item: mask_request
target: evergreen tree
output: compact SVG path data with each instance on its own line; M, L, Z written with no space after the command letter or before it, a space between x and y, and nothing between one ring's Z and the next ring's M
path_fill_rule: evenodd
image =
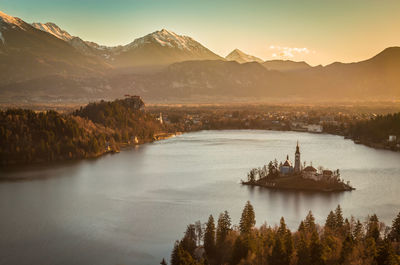
M360 242L364 236L363 230L363 226L361 222L358 220L357 220L353 233L353 237L355 241Z
M216 236L216 244L217 246L221 246L225 240L231 228L231 220L228 212L226 210L225 212L220 214L218 221Z
M284 218L282 216L280 220L280 225L277 232L278 234L278 236L282 237L286 234L287 230Z
M195 229L195 225L191 224L187 226L187 229L183 238L181 241L180 246L191 255L193 256L196 248L196 244L197 240Z
M164 258L163 258L161 262L159 263L162 265L167 265L167 264Z
M300 238L296 248L297 256L298 260L297 264L300 265L309 265L310 263L310 252L308 247L307 242L304 235L300 235Z
M340 205L338 205L335 211L336 228L339 230L341 230L344 224L344 220L342 210Z
M232 264L238 264L241 260L246 258L249 250L248 246L241 236L239 236L235 241L233 248L231 263Z
M307 231L311 233L314 231L316 231L316 228L315 219L311 211L309 211L308 216L307 214L306 218L304 222L304 224L306 231Z
M318 235L316 231L315 230L312 234L311 238L310 247L310 264L316 265L320 265L324 264L324 261L322 257L322 251L323 249L321 243L320 243Z
M224 262L228 262L231 257L230 251L232 250L230 248L232 247L227 244L226 239L228 235L231 230L231 219L227 211L224 211L226 212L220 214L218 221L216 236L216 253L215 257L218 264L223 264Z
M333 211L330 211L330 212L325 223L325 228L330 230L331 231L335 231L336 225L336 216Z
M288 260L290 260L291 256L293 252L293 243L292 236L290 231L287 227L285 221L283 217L281 217L280 221L280 225L277 231L277 236L282 242L283 249Z
M204 237L204 246L205 252L208 258L213 258L215 253L215 235L216 233L214 219L212 215L210 215L206 226Z
M181 245L177 242L176 241L171 257L171 265L194 265L198 264L196 262L193 258L188 251L184 250Z
M390 235L391 239L397 242L400 242L400 211L397 216L393 221L392 224L391 231Z
M367 225L367 230L366 237L369 238L369 237L374 239L375 243L376 242L380 239L380 235L379 222L378 218L375 213L374 216L373 214L369 219Z
M300 225L297 233L293 233L287 228L284 218L281 218L279 227L275 229L264 225L259 228L252 228L250 232L244 229L246 222L248 202L243 211L241 221L241 227L231 228L231 221L229 215L226 211L219 216L217 229L215 228L214 219L210 216L205 229L204 244L206 260L197 262L193 257L197 234L195 225L189 225L182 240L175 243L171 256L171 265L204 265L209 264L213 265L228 264L268 264L273 265L277 264L318 265L329 264L333 265L350 264L358 264L391 265L400 264L400 259L398 255L400 245L397 241L395 231L399 216L393 221L393 228L388 235L389 228L385 233L385 237L381 238L380 233L382 225L376 215L369 216L364 234L364 227L359 220L345 219L339 233L325 233L320 236L317 231L314 218L311 211ZM333 223L333 211L328 216L326 223L325 231L329 231L332 227L336 227L336 215ZM164 259L161 264L166 264Z
M343 228L343 232L345 237L352 237L351 228L351 226L349 220L346 218L344 222Z
M271 160L268 164L268 174L273 174L272 170L274 166L273 167L273 163Z
M372 263L375 258L376 258L377 254L376 242L375 241L372 237L366 237L364 245L365 245L363 252L363 257L371 263Z
M301 221L299 227L298 228L298 232L303 233L305 232L305 228L304 221Z
M379 245L377 251L377 255L375 260L377 265L395 265L399 264L399 260L398 259L394 254L393 248L391 244L387 239L380 244Z
M353 249L353 241L351 237L347 235L343 243L339 260L340 265L341 264L345 264L346 262L346 261L351 254Z
M239 227L241 234L248 234L254 226L256 222L255 217L255 215L253 207L250 203L248 200L244 208L241 216L240 223Z
M285 265L289 264L289 258L285 252L283 246L282 242L279 236L276 236L274 242L270 258L269 257L269 262L270 264L279 265Z
M180 260L179 255L179 242L177 241L175 241L174 247L172 252L171 255L171 259L170 261L171 265L179 265Z
M290 230L288 228L284 236L283 240L284 244L284 248L287 256L290 261L291 258L293 253L294 247L292 236L292 234Z

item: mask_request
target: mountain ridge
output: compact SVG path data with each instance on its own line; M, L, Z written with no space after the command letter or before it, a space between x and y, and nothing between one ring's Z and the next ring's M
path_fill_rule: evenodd
M257 57L247 54L236 48L225 57L226 60L231 61L236 61L240 63L254 62L263 63L263 60Z
M167 100L189 98L194 101L199 97L217 98L222 97L236 99L255 98L260 99L283 98L287 99L298 98L308 101L324 99L334 100L351 99L388 99L400 99L400 47L389 47L369 59L352 63L335 63L325 66L312 67L304 62L275 60L263 62L245 62L229 61L214 53L190 37L180 35L165 29L153 32L135 40L124 46L109 47L86 41L71 35L54 24L45 23L53 29L38 29L18 18L0 12L0 102L32 101L43 102L85 100L104 98L111 99L126 94L139 94L149 99ZM46 30L54 30L53 34Z
M164 29L161 30L156 31L136 39L132 42L122 47L122 51L115 56L115 65L121 67L129 67L141 65L165 65L177 62L189 60L201 60L224 59L190 37L177 34L171 31Z
M262 63L264 67L265 67L269 70L283 71L284 72L297 71L309 69L312 67L310 65L303 61L298 61L300 62L289 60L269 60Z

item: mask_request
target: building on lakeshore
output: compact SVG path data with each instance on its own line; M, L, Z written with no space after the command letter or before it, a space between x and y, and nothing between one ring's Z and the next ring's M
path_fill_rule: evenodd
M156 116L156 120L159 121L160 124L163 124L163 117L161 112L157 118Z
M308 125L307 126L307 130L308 132L317 133L322 133L323 129L322 125L318 124L310 124Z

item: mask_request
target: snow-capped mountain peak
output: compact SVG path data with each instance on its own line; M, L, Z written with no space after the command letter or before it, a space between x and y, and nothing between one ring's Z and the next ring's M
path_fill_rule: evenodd
M124 67L130 67L134 65L165 65L177 62L192 60L220 60L222 58L205 47L201 44L190 37L182 35L179 35L167 29L162 29L143 36L145 37L138 38L129 44L122 47L115 54L115 64Z
M73 39L74 37L75 36L71 36L68 32L63 30L55 24L50 22L44 24L42 23L32 23L32 26L40 30L44 31L53 35L56 37L65 41L69 41Z
M190 50L195 47L203 47L198 42L187 36L179 35L171 31L166 29L161 29L163 30L156 31L145 36L141 38L135 39L132 43L128 44L126 48L135 48L143 46L147 44L154 43L161 46L165 47L176 48L183 50Z
M264 61L259 58L251 55L249 55L247 54L238 49L235 49L229 54L225 57L227 60L232 61L236 61L240 63L253 62L257 62L261 63Z
M13 17L4 13L0 11L0 32L5 29L9 26L13 27L13 28L17 27L22 29L25 30L24 27L24 21L16 17Z
M10 16L0 11L0 22L3 22L8 24L21 25L23 21L18 18Z
M4 13L0 11L0 44L2 44L4 45L6 41L4 36L3 33L8 30L15 29L19 28L25 31L27 26L27 24L22 20L16 17L11 16Z

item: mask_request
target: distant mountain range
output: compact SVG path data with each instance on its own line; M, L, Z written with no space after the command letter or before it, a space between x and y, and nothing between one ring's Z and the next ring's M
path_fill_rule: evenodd
M254 62L263 63L263 60L254 56L250 55L247 54L238 49L235 49L225 57L226 60L231 61L235 61L239 63L241 63Z
M165 29L151 33L124 46L108 47L73 36L53 23L27 23L22 20L0 12L0 102L39 102L72 101L85 102L96 99L105 98L110 99L128 94L140 94L148 101L200 101L271 99L314 101L319 100L367 100L374 99L391 100L400 98L400 47L388 48L372 58L358 63L334 63L330 65L313 67L304 62L299 62L279 60L265 61L236 49L224 58L214 53L195 40L187 36L182 36Z
M305 62L298 62L287 60L269 60L271 61L266 61L262 63L264 67L265 67L269 70L275 70L285 72L295 71L308 70L312 67Z

